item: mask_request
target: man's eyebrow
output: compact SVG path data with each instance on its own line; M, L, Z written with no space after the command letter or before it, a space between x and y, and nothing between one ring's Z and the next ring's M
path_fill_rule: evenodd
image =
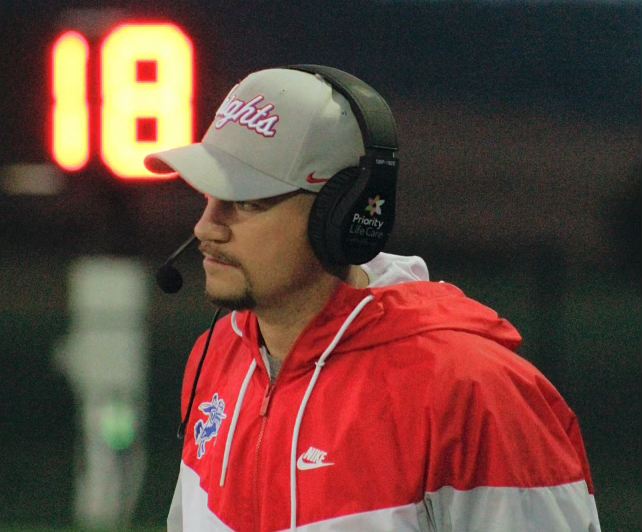
M280 203L286 200L304 193L309 194L314 194L313 192L307 191L303 189L299 189L292 192L287 193L275 196L253 200L248 200L246 201L255 202L267 206L272 206Z

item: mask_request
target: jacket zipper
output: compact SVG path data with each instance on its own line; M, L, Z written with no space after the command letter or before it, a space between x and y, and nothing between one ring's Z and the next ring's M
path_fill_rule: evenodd
M261 407L259 413L261 417L266 417L271 401L273 391L275 386L271 380L266 389Z
M291 355L287 355L283 363L279 372L274 381L270 380L265 390L264 395L259 414L262 419L261 426L255 449L255 458L254 477L253 481L254 487L254 499L255 531L260 532L260 523L259 484L259 466L260 450L267 422L270 407L276 385L281 379Z
M260 449L267 421L267 417L275 386L274 382L270 381L266 388L259 413L261 419L261 426L255 449L255 463L253 484L254 488L254 496L255 506L254 510L255 522L255 531L260 532L260 518L259 489L259 459Z

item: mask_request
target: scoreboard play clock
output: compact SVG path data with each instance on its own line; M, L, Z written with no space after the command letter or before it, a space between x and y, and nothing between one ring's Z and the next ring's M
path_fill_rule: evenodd
M98 157L115 176L122 179L160 179L144 168L143 159L148 153L193 143L193 51L191 39L176 25L169 23L121 23L110 30L94 48L80 31L66 31L57 37L51 51L51 153L56 165L69 172L82 170L93 157Z

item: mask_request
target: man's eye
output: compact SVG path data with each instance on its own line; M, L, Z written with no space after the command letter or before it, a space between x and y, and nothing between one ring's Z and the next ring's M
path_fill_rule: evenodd
M261 210L261 206L258 202L252 201L236 201L235 204L238 210L246 212L251 212Z

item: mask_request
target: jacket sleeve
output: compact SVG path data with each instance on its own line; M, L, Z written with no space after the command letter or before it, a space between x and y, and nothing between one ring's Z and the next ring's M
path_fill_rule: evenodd
M182 483L181 474L180 471L178 477L167 520L167 532L183 532L183 520L182 497Z
M581 434L576 417L553 386L531 364L511 353L504 353L492 346L486 347L482 344L480 356L445 368L432 391L429 413L429 443L424 503L428 517L428 530L443 532L491 531L496 532L600 532L600 527L593 492L593 486Z
M190 353L186 367L183 379L181 398L181 421L186 416L192 387L194 383L198 365L206 340L207 333L205 332L196 341ZM167 532L183 532L183 526L182 482L182 466L181 466L177 480L167 519Z
M470 490L457 490L451 487L443 487L433 493L426 493L424 502L428 516L428 532L469 532L476 531L513 532L517 530L527 532L600 532L600 526L593 497L587 493L586 487L580 483L559 486L524 489L512 487L487 487Z

